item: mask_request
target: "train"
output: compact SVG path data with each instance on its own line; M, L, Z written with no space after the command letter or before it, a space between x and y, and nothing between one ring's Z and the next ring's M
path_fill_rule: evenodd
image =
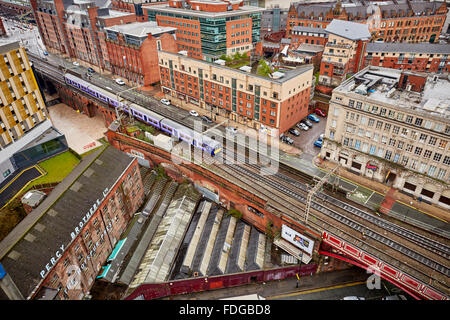
M123 111L127 113L131 112L132 115L142 121L166 133L175 138L186 142L197 148L201 149L209 154L213 157L223 150L222 144L219 142L203 134L194 132L195 131L166 117L133 103L117 101L116 95L110 92L92 84L70 73L66 73L64 76L65 83L82 91L91 96L115 107L121 107Z

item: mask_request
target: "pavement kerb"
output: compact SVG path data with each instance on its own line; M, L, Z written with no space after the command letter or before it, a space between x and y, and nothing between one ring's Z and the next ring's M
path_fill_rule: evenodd
M60 198L73 184L87 169L104 151L108 146L109 145L104 145L103 149L99 152L97 156L93 157L93 158L79 174L74 178L72 183L71 184L67 186L66 190L59 195L52 203L48 205L48 208L41 213L42 214L37 217L36 217L34 222L23 231L21 236L4 250L3 252L0 252L0 259L1 259L20 241L36 224L47 212Z

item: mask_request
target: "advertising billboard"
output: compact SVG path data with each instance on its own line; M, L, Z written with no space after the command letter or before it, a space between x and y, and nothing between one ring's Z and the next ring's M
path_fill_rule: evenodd
M314 245L314 241L301 234L289 227L283 224L282 227L281 233L281 237L294 245L304 251L310 255L312 255Z

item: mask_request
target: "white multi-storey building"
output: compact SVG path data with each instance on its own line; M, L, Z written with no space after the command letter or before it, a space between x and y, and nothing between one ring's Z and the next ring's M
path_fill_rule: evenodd
M357 173L389 185L431 203L450 208L450 152L449 148L450 132L450 81L448 75L435 75L377 67L368 67L357 73L333 90L329 113L321 157L331 161L341 162L344 167Z

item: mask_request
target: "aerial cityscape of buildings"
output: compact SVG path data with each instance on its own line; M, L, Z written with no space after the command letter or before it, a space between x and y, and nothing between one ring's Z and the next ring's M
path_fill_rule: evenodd
M0 0L0 300L147 300L158 299L251 300L292 298L302 300L448 300L450 296L450 270L448 264L450 248L450 11L446 1L416 0L306 0L302 1L266 0ZM384 285L374 288L369 283L373 273Z

